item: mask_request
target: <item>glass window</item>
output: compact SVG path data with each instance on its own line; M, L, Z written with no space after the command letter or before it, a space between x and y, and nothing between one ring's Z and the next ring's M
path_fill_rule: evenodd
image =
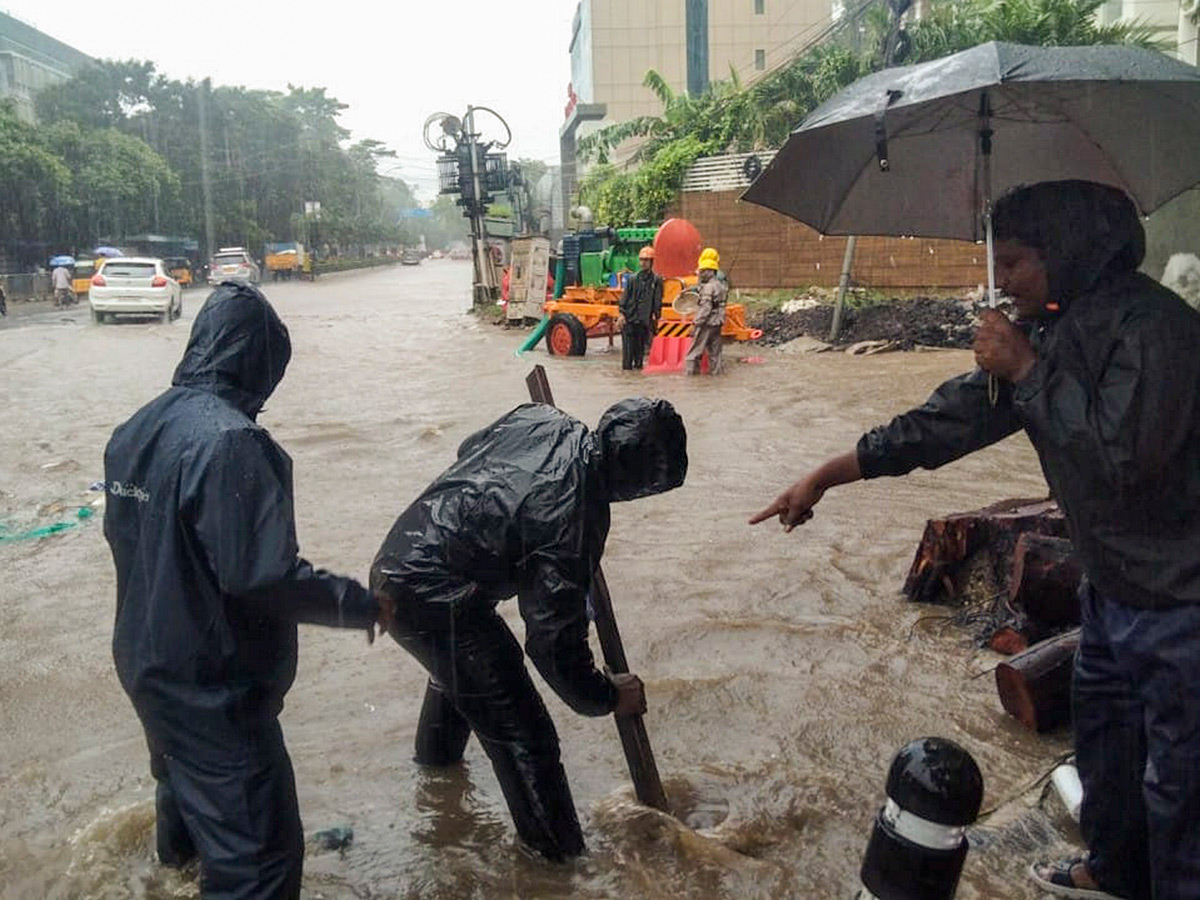
M151 263L126 263L113 261L106 264L103 270L104 276L112 278L152 278L157 274L155 265Z
M765 69L765 50L761 49L755 49L755 69L760 71Z
M764 14L765 0L754 0L754 14L759 15Z

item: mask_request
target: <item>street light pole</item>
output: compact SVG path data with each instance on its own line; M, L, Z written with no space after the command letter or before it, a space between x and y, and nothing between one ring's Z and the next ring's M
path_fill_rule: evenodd
M210 260L215 250L211 188L208 164L208 143L207 110L208 98L211 82L206 78L197 86L201 177L203 211L205 224L206 260Z
M440 193L459 193L458 203L471 222L472 253L474 264L473 301L476 306L490 305L499 295L498 279L487 242L485 215L488 202L493 198L486 192L490 189L503 190L506 160L503 154L489 154L493 146L506 147L511 139L511 131L501 116L488 108L469 105L462 120L445 113L435 113L426 120L423 138L427 147L442 154L438 160ZM481 146L476 128L476 115L478 111L489 113L501 122L508 134L503 142L490 141ZM488 162L497 162L500 176L493 185L487 177ZM436 122L443 133L435 139L430 137L430 128ZM452 138L456 148L451 152L448 143Z
M464 120L464 137L469 141L469 161L472 190L471 205L469 209L472 225L473 253L475 264L474 302L477 306L489 303L497 298L497 287L494 267L487 242L487 235L485 218L486 208L484 186L483 162L480 158L479 134L475 130L475 107L468 105Z

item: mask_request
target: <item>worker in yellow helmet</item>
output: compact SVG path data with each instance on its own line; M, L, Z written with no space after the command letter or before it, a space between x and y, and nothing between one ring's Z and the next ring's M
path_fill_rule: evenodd
M710 374L720 374L722 367L722 330L724 322L728 289L724 280L716 277L719 267L719 256L715 248L705 248L701 253L696 267L699 281L699 306L694 321L692 342L685 359L685 373L689 375L699 374L703 353L708 352Z

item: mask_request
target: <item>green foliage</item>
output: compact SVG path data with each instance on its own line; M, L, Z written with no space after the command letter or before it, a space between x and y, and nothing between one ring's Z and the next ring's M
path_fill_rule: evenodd
M50 148L37 130L19 119L11 102L0 102L0 235L41 235L51 232L62 215L62 207L67 201L71 178L70 169Z
M430 208L432 219L424 219L411 223L410 228L414 238L419 234L424 234L427 246L431 249L438 248L444 249L457 242L468 240L469 234L469 225L460 208L450 195L439 195Z
M855 45L837 39L805 49L786 65L745 87L733 71L729 80L716 82L699 98L675 93L658 73L650 69L642 83L662 102L662 113L610 125L580 139L577 150L582 161L598 161L581 182L580 201L593 209L601 223L619 225L641 218L658 221L673 198L690 163L700 156L778 147L806 115L849 83L883 67L885 45L894 27L885 4L877 3L848 14L846 25ZM1105 0L934 0L930 13L898 33L894 59L898 64L928 61L992 40L1041 45L1131 44L1164 50L1151 27L1140 21L1098 25L1095 14ZM630 140L637 142L627 170L608 165L616 149Z
M35 100L40 123L35 129L0 109L0 235L24 245L83 250L102 237L114 240L143 231L204 237L204 184L209 183L215 243L245 245L256 252L266 240L310 240L310 224L302 216L305 200L321 202L320 242L348 250L378 243L398 243L405 237L400 215L417 204L404 182L379 175L379 163L395 154L370 138L348 143L350 133L336 121L346 106L319 88L289 86L287 93L177 81L158 74L150 61L102 61L70 81L42 90Z
M931 13L908 29L909 49L900 62L919 62L937 58L992 40L1046 46L1074 46L1104 44L1127 44L1157 49L1167 49L1152 28L1140 20L1124 21L1102 26L1097 23L1096 14L1105 0L971 0L961 3L943 1L932 8Z

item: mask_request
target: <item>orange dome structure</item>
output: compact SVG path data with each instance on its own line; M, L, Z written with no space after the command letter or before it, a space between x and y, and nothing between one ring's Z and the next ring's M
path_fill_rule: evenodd
M699 231L690 221L680 218L672 218L665 221L659 229L653 241L655 253L655 272L664 277L695 275L696 261L703 248L703 242Z

